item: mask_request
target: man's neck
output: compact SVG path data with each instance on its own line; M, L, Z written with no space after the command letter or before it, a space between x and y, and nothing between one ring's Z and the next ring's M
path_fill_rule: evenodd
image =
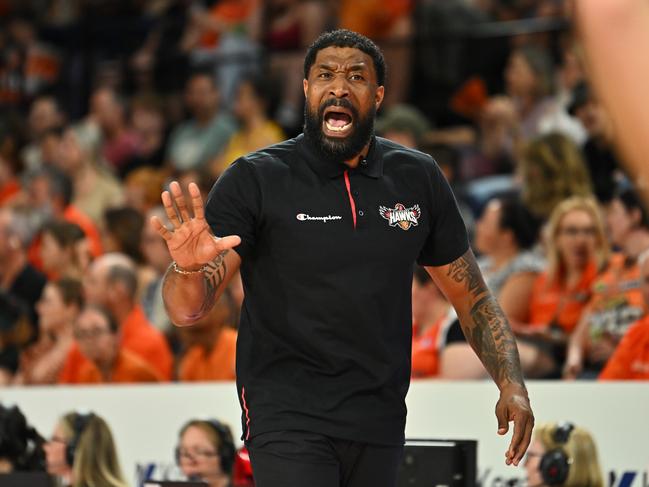
M369 149L371 142L372 141L368 141L368 142L361 151L360 153L349 160L343 162L349 167L352 168L356 168L365 157L366 159Z
M649 230L642 227L639 227L631 232L627 238L623 246L623 251L626 257L635 261L643 251L649 249Z

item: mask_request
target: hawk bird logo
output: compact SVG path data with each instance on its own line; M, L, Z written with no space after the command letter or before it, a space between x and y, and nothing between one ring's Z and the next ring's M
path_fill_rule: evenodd
M418 226L418 220L422 214L418 204L407 209L402 203L397 203L394 208L390 208L383 206L378 207L380 215L388 221L390 226L394 227L398 226L405 231L409 230L411 226Z

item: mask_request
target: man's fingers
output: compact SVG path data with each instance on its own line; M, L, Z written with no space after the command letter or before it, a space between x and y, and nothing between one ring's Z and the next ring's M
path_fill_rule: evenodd
M178 215L173 205L171 197L169 191L164 191L161 197L165 211L169 220L175 228L179 228L181 224L180 219L179 221Z
M524 436L526 429L526 415L517 414L514 418L514 422L512 438L510 444L507 454L507 464L510 464L515 461L519 446Z
M533 427L533 421L530 419L528 419L525 426L525 431L523 437L516 450L514 458L514 465L517 466L522 459L529 446L531 439Z
M498 424L498 434L502 435L506 434L509 428L508 420L508 416L506 407L501 405L501 402L499 401L496 406L495 414L497 418Z
M185 196L182 191L182 189L177 181L172 181L169 186L174 202L180 213L183 222L189 221L191 217L190 216L187 207Z
M195 218L200 219L204 219L204 212L203 203L200 191L196 183L190 182L188 187L191 198L193 211Z
M241 243L241 237L234 235L230 235L232 236L227 236L219 238L220 237L215 237L215 239L220 248L221 251L233 248Z
M172 232L171 232L165 227L157 216L152 216L151 221L156 230L161 236L163 238L166 240L170 240L172 237Z

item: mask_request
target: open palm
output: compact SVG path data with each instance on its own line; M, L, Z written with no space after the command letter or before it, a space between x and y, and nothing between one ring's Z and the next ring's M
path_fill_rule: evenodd
M231 236L220 238L213 235L204 216L203 202L198 186L194 183L190 183L188 187L191 198L193 215L191 216L186 203L185 198L179 184L174 180L170 185L169 191L162 192L162 201L167 215L174 228L170 230L163 225L159 218L153 217L152 221L160 235L165 239L171 256L179 267L186 270L197 270L205 264L215 259L218 254L239 244L241 239L237 236Z

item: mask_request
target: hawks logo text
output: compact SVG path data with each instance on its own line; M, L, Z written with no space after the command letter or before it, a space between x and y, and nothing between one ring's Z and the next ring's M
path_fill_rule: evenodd
M388 220L390 226L394 227L398 225L403 231L407 230L412 226L417 226L421 213L419 205L415 205L407 209L402 203L397 203L394 208L388 208L384 206L379 206L379 212L382 217Z

